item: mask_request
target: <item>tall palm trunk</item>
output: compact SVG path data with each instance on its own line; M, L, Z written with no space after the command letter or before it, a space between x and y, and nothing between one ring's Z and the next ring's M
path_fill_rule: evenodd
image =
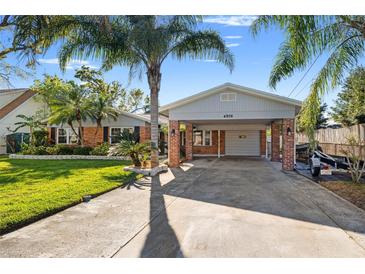
M161 75L159 66L154 66L147 71L148 81L150 89L150 102L151 124L151 166L156 168L159 164L158 140L159 139L158 128L158 119L159 115L158 104L158 94L160 89Z
M78 133L80 142L81 147L85 146L84 145L84 143L83 136L84 136L83 131L82 124L81 120L78 120L79 130L79 135Z
M30 131L29 138L29 142L32 146L34 144L33 131L33 127L29 127Z
M97 145L97 137L99 130L102 127L101 120L98 119L97 122L97 124L94 136L94 145Z

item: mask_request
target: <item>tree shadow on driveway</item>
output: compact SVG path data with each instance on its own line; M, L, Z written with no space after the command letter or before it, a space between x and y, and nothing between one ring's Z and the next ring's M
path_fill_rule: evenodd
M180 244L174 231L169 223L165 201L163 195L163 191L160 179L158 175L151 178L150 210L150 222L149 226L150 230L144 243L144 245L140 254L140 257L160 258L177 257L184 257L180 247Z

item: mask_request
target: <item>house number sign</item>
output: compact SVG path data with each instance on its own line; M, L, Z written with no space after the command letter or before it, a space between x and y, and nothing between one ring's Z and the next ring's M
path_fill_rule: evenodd
M233 118L233 114L224 114L224 118Z

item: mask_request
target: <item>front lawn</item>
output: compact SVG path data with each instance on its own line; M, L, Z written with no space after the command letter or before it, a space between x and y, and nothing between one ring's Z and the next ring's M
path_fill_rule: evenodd
M21 160L9 159L6 157L0 157L0 234L4 233L58 211L79 202L84 195L96 195L115 188L128 181L134 179L135 175L134 173L122 171L123 166L128 165L128 161L77 160Z
M365 183L361 183L357 184L347 181L323 181L319 183L321 185L332 191L338 195L354 204L359 207L365 210Z

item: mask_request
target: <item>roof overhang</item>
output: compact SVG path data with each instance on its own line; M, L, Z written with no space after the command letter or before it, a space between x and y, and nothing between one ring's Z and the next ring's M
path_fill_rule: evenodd
M221 92L228 88L234 91L239 92L250 95L260 97L279 102L295 106L299 108L302 106L302 101L297 100L290 98L263 91L250 88L230 83L226 83L215 87L196 94L171 103L160 107L161 114L168 115L168 110L176 108L182 106L211 95L217 93Z

